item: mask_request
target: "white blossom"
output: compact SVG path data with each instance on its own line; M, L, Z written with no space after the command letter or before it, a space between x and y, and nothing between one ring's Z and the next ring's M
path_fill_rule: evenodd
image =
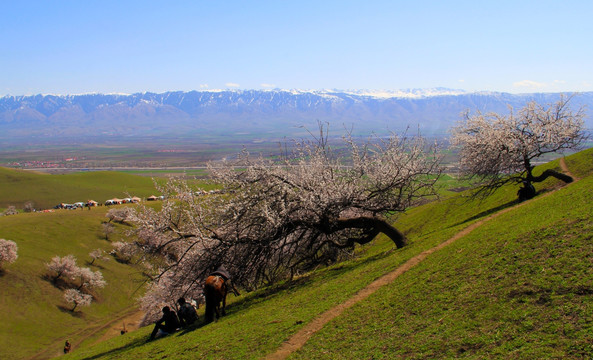
M346 136L343 143L331 147L324 128L320 126L320 134L312 141L295 142L291 150L274 159L259 157L243 152L236 161L210 166L215 183L223 185L222 190L204 195L185 181L172 179L158 190L167 197L159 211L141 205L127 220L136 225L136 243L146 257L160 264L161 270L153 273L153 283L144 302L155 304L153 310L157 312L162 302L170 302L166 294L200 296L202 281L222 262L238 284L250 288L277 280L313 266L332 262L351 253L355 244L366 244L382 231L399 247L405 245L405 237L390 224L389 215L401 212L425 196L434 196L433 186L440 173L439 160L435 149L418 136L406 137L373 138L361 144Z
M105 216L109 219L110 223L111 221L120 223L124 223L133 210L131 207L125 206L127 207L114 208L110 209Z
M530 102L516 114L511 107L509 115L493 113L483 114L478 112L474 115L466 113L462 122L452 129L452 145L460 149L460 170L470 178L476 178L482 185L479 189L488 193L509 182L539 182L549 176L554 176L566 182L573 180L569 177L553 170L536 177L532 172L534 166L533 161L544 154L560 152L564 150L578 148L585 138L583 121L584 113L583 107L573 113L569 106L570 98L561 97L559 101L546 107L539 105L534 101Z
M50 278L55 282L60 278L72 281L78 275L79 268L76 264L76 258L72 255L68 255L63 257L56 256L52 258L51 262L46 264L46 267L48 271Z
M9 264L15 262L18 257L17 253L18 249L17 245L14 241L2 239L0 239L0 270L4 264Z
M75 310L77 306L89 306L91 303L93 298L91 295L82 293L76 289L67 289L64 293L64 300L69 304L73 305L71 312Z
M116 242L112 243L113 249L111 253L117 259L125 263L130 262L132 258L136 253L137 249L133 244L125 242Z
M97 248L89 253L90 258L91 256L91 260L90 264L92 265L95 261L100 259L104 260L108 260L110 258L105 257L105 252L103 249Z
M101 272L97 270L93 272L90 268L79 268L77 272L76 277L78 280L78 290L84 289L103 288L106 284L105 280L104 280Z

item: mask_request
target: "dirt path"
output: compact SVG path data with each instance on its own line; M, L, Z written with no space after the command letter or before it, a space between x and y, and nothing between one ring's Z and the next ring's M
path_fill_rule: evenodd
M131 313L130 313L122 318L112 322L109 324L109 328L102 337L95 341L95 344L109 339L121 335L121 330L132 331L137 330L142 319L145 314L141 311L137 310Z
M564 174L571 176L574 180L575 181L577 181L579 178L573 175L570 171L566 164L564 156L563 158L560 158L559 163L561 169Z
M515 209L529 202L523 202L500 211L470 225L442 243L415 256L393 271L384 275L371 283L345 302L333 308L328 310L320 315L287 340L283 344L277 351L267 356L265 359L270 360L276 360L285 359L292 353L296 351L304 345L316 332L320 330L329 322L340 315L347 309L359 302L364 300L383 286L392 282L398 277L418 264L431 254L451 244L457 240L467 235L486 222ZM560 158L560 165L564 173L570 174L563 158ZM535 199L547 197L556 191L556 190L542 194ZM573 177L576 181L579 179Z
M72 350L75 351L78 346L84 341L102 331L108 330L98 340L94 342L95 344L121 334L124 323L126 327L126 330L131 331L139 328L139 323L143 315L142 312L135 308L125 310L116 315L114 319L105 324L92 328L87 328L68 336L68 338L72 344ZM62 351L65 339L55 343L51 346L28 358L28 360L34 360L47 359L63 355L63 349Z

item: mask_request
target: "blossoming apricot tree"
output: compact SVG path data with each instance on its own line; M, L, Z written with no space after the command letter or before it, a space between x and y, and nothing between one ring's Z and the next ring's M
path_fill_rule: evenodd
M561 152L568 149L577 149L586 138L583 121L585 115L583 107L573 112L569 105L571 98L562 96L557 102L546 107L532 101L516 113L511 110L507 116L494 113L483 114L479 112L473 115L466 113L462 122L452 129L452 145L460 148L460 166L462 173L480 184L477 194L489 194L508 183L527 183L540 182L551 176L555 177L565 182L572 182L571 177L558 171L548 170L537 176L533 173L534 160L546 154Z
M434 195L434 185L440 174L440 159L435 146L429 146L421 136L401 137L393 134L387 138L374 137L361 144L348 134L340 146L331 146L325 128L320 126L319 135L308 141L294 142L289 152L287 144L277 158L253 157L245 151L234 161L209 166L215 181L223 190L211 195L203 195L186 182L172 179L161 191L168 197L159 211L143 205L127 220L136 224L136 243L145 255L154 255L158 265L153 274L153 282L165 281L168 291L162 291L162 286L152 286L161 294L188 294L192 299L200 296L202 280L222 262L238 284L250 289L320 264L327 264L352 251L355 245L370 243L380 232L390 238L398 248L406 244L405 236L391 224L390 215L403 211L420 199ZM149 292L146 296L156 302L155 295ZM171 303L176 299L160 300Z

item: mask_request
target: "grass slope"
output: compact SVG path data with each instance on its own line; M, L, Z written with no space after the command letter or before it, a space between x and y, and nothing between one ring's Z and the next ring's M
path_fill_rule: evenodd
M16 262L7 266L5 271L0 275L0 286L2 293L0 300L0 310L4 314L3 325L0 329L0 359L20 359L34 354L56 343L62 343L67 338L79 334L73 341L79 342L83 336L108 321L116 314L120 314L129 310L135 305L135 291L140 285L141 278L137 269L114 261L97 260L91 267L89 253L98 247L110 251L112 246L105 239L101 229L101 221L105 220L106 207L90 210L59 210L53 213L34 213L0 217L0 237L15 241L18 246L18 258ZM73 313L69 311L69 306L64 302L62 291L44 278L45 272L45 263L49 262L53 256L64 256L70 254L76 255L79 266L101 271L107 283L106 287L95 292L96 302L89 307L79 308ZM122 235L113 234L112 238L116 239ZM124 231L123 227L119 225L119 232ZM54 353L41 356L46 358Z
M5 271L0 273L0 312L6 315L0 328L0 359L21 359L35 354L51 346L57 351L67 337L76 344L86 346L95 341L101 334L100 328L110 321L136 308L136 298L141 294L136 292L140 284L141 277L138 269L112 260L107 262L100 260L91 266L89 252L98 248L109 251L113 248L105 238L101 223L106 220L107 207L98 207L91 210L59 210L49 213L22 213L11 216L0 216L0 238L16 241L18 248L18 258L16 262L7 266ZM61 202L85 201L90 198L100 200L115 196L123 196L127 193L143 196L155 193L153 181L149 178L114 172L91 172L62 175L47 175L17 170L0 168L0 206L23 204L28 201L34 201L37 207L49 207ZM61 290L43 278L46 272L45 265L54 255L63 256L70 254L77 256L79 266L101 271L107 283L107 287L94 293L96 300L91 307L77 309L75 313L69 311ZM110 240L116 241L123 237L126 226L116 225L117 231L110 236ZM56 354L51 352L39 354L38 358L47 358ZM201 182L195 182L198 186L209 189L211 185Z
M592 152L588 151L568 158L568 164L578 164L581 181L544 197L539 197L488 222L455 243L430 256L422 263L327 325L296 353L292 358L448 358L455 357L488 358L506 357L527 358L592 357L591 339L593 331L592 282L591 220ZM228 315L216 323L181 332L153 342L146 342L150 328L145 328L87 349L79 349L67 357L74 359L116 358L121 359L199 358L226 359L261 358L273 352L288 338L321 313L343 302L372 281L396 268L415 255L444 241L460 230L490 214L513 205L517 187L507 187L484 201L470 200L465 193L412 209L396 221L397 226L405 230L410 240L409 246L396 250L385 238L379 238L364 256L308 275L295 281L255 292L238 299L232 297ZM549 191L559 185L555 180L537 186L539 191ZM558 160L544 166L558 168Z
M155 192L153 180L149 178L116 172L103 171L95 172L87 172L59 175L50 175L14 169L0 168L0 208L5 208L12 205L21 210L28 201L33 202L35 207L41 209L50 208L60 203L72 203L82 201L84 202L91 199L101 202L114 197L124 197L128 194L145 198Z
M590 358L593 354L593 267L593 227L590 200L593 195L593 178L588 177L545 198L534 200L483 225L442 251L436 253L364 302L355 307L320 332L292 358L332 358L337 354L346 358L481 358Z

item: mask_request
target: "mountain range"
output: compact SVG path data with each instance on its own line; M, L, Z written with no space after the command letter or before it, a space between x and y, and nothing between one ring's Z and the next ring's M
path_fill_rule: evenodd
M393 91L335 90L312 91L292 90L231 90L122 94L46 95L20 96L7 96L0 98L0 138L4 141L60 141L65 138L83 138L87 141L121 138L125 139L158 137L201 138L227 136L237 136L253 140L271 140L293 135L298 129L315 129L318 122L329 123L335 129L345 127L361 134L373 132L380 133L418 128L423 135L444 135L464 111L507 112L510 106L517 109L532 99L546 105L559 99L560 93L515 94L494 92L472 92L438 88ZM593 91L577 94L570 102L575 109L583 105L593 109ZM585 120L587 129L593 128L593 118L589 115Z

